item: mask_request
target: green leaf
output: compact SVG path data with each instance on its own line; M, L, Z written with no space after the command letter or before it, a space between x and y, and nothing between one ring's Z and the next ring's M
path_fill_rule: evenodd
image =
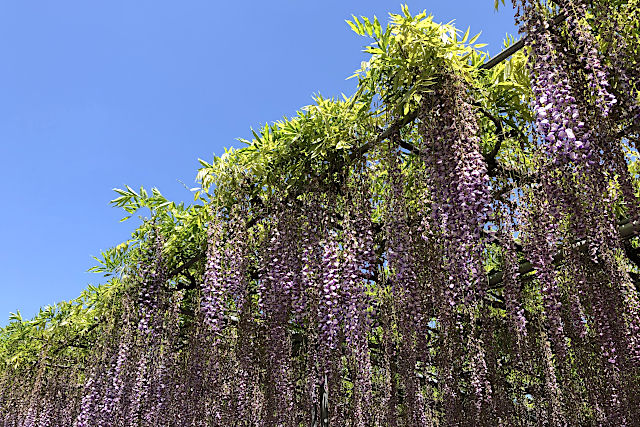
M410 11L409 13L409 9L407 5L408 4L403 4L402 6L401 4L401 9L406 19L411 17Z
M468 44L471 45L473 45L477 40L480 37L481 33L482 32L480 32L471 39Z
M384 55L385 53L385 51L384 51L378 47L368 46L366 46L365 50L367 53L374 54Z
M353 21L354 22L351 22L347 21L353 30L353 31L362 36L366 35L365 34L365 30L362 24L358 18L354 15L352 15Z
M375 37L379 40L382 36L382 29L377 17L374 14L374 21L373 25Z
M371 37L373 34L373 26L370 21L367 17L362 17L363 23L364 28L367 34Z
M352 145L349 143L345 141L340 140L336 145L336 149L340 150L341 149L350 149Z
M353 22L349 20L345 20L345 21L356 34L362 35L359 29Z
M461 39L461 43L465 44L467 40L470 32L470 27L468 27L464 35L462 41Z

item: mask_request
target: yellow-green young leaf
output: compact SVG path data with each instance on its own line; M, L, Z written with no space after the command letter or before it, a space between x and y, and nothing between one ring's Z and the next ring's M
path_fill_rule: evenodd
M136 196L139 196L132 188L127 185L125 185L125 186L129 192L130 193L131 193Z
M340 140L337 144L336 147L336 149L349 149L351 148L351 144L345 141Z
M255 141L261 142L262 142L262 141L259 135L254 131L256 130L251 129L252 134L253 134L255 139L257 140ZM226 152L225 154L227 154Z
M362 35L359 30L359 29L354 23L349 20L345 20L345 21L350 27L354 32L360 35Z
M354 22L358 29L357 33L364 36L365 35L365 31L363 26L359 19L354 15L352 15Z
M402 11L406 18L410 18L411 16L409 9L407 4L402 4L401 7Z
M476 35L469 41L469 45L471 45L475 43L480 36L481 34L481 32Z
M372 54L378 54L383 55L385 52L381 49L379 47L367 46L365 49L366 52Z
M470 27L468 27L465 33L461 42L462 43L466 43L467 40L469 35L470 29Z
M382 36L382 31L380 23L378 20L378 19L374 14L374 24L373 22L374 33L377 39L380 39Z
M362 18L366 32L370 37L373 36L373 26L370 21L367 17L362 17Z

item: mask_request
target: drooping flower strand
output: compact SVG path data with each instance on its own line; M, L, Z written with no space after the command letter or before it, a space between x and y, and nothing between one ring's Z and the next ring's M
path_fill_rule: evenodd
M638 374L640 370L640 312L639 293L632 283L620 254L613 251L601 255L602 260L599 264L591 263L592 270L597 279L592 285L591 294L595 296L594 304L600 305L597 309L601 313L596 320L600 322L596 327L599 333L602 352L602 359L606 359L606 365L610 371L612 388L617 387L620 391L611 395L620 399L622 413L617 416L621 419L625 417L631 420L640 414L640 406L638 406L638 396L635 391L640 385L640 378ZM620 378L620 384L612 379L616 377ZM607 286L600 285L608 281L611 285ZM599 289L592 288L599 285Z
M248 271L250 261L249 254L250 236L247 229L247 219L248 213L245 204L240 202L232 207L229 222L229 242L225 251L225 264L229 272L227 277L229 289L234 301L237 318L235 346L235 358L238 362L236 379L234 383L235 407L237 419L246 420L248 424L255 421L255 415L252 407L253 403L259 400L256 395L256 390L259 386L257 379L258 372L256 368L259 357L255 347L253 336L256 332L252 311L255 308L250 295Z
M331 351L337 350L338 344L338 336L340 332L340 322L342 319L342 314L340 305L341 287L341 267L339 245L335 231L329 231L322 245L324 250L322 256L322 264L323 268L321 298L321 304L319 308L320 325L320 336L322 345Z
M96 424L94 420L97 416L98 412L96 407L99 399L99 395L97 375L94 375L88 378L84 386L84 390L79 414L74 424L74 427L89 427Z
M225 250L225 258L223 263L225 267L229 272L226 278L227 284L226 286L232 296L237 313L239 314L246 311L249 307L244 307L250 303L249 298L248 279L247 275L249 262L248 243L247 218L248 214L247 209L243 202L239 202L231 208L228 226L229 232L229 241Z
M61 399L60 392L70 385L61 382L67 379L64 371L69 371L68 366L63 367L58 367L48 371L48 375L45 393L43 397L43 405L35 425L39 427L55 427L64 425L63 416L63 411L64 403Z
M516 371L525 372L530 369L533 349L528 346L530 339L527 330L527 319L525 315L525 295L523 291L524 281L520 273L520 264L515 238L521 234L514 229L520 222L520 214L515 203L505 202L496 204L496 224L498 228L496 234L496 242L500 245L503 262L502 267L502 287L507 320L506 325L495 326L496 321L485 311L483 321L483 329L488 356L489 370L492 374L493 397L497 420L508 425L524 418L527 410L526 400L522 387L511 379L507 380L500 369L508 366ZM495 330L507 332L510 337L506 342L511 344L503 348L496 345L495 335L500 334ZM500 360L503 352L508 353L512 363L505 365ZM487 329L485 321L490 323L492 327Z
M176 395L180 398L180 411L175 412L184 425L197 425L198 421L209 417L217 422L219 421L219 412L220 395L225 386L219 380L218 374L220 361L218 355L220 348L224 342L220 336L211 334L209 326L204 319L204 313L200 313L200 317L194 325L188 341L188 347L184 347L184 357L181 381L177 385ZM212 401L212 394L216 394L216 399Z
M560 293L554 269L553 260L557 239L557 227L552 223L547 215L548 203L538 192L531 203L527 216L524 220L523 230L524 234L523 241L523 246L531 262L536 269L538 279L540 283L541 291L545 313L549 325L550 339L553 344L553 350L562 360L567 354L567 345L565 340L564 327L561 315L561 306Z
M260 306L268 333L266 338L267 352L266 368L268 377L266 397L266 422L272 425L290 425L294 422L293 399L294 386L292 381L291 358L292 353L289 321L291 314L291 291L296 285L296 271L301 270L295 263L297 248L297 237L298 225L295 220L295 213L287 209L285 204L277 204L274 208L272 228L267 236L262 263L263 269L259 280Z
M564 285L567 289L567 301L569 305L568 314L569 321L565 322L569 331L568 335L572 341L574 349L582 341L586 339L588 333L586 325L586 314L584 310L584 302L586 298L585 292L587 279L582 265L579 260L574 258L576 254L571 252L567 257L566 263L569 271L565 282L573 282Z
M376 417L377 425L395 427L398 425L399 418L398 414L399 410L398 406L399 400L397 360L396 339L394 338L393 311L393 296L386 292L380 298L381 307L378 311L378 324L380 325L381 333L380 341L382 346L380 358L383 359L379 363L383 378L382 377L380 389L380 401L376 413Z
M588 256L575 248L571 248L565 252L565 259L563 267L564 273L562 279L563 285L566 289L566 301L569 306L565 310L565 330L571 342L574 371L577 378L572 380L574 387L569 403L575 405L594 408L594 421L602 422L609 397L603 395L604 383L614 381L609 374L606 374L602 363L594 363L594 353L598 353L599 346L595 337L598 333L593 321L594 313L588 309L594 300L589 289L589 275L584 261L576 258L588 258ZM575 387L584 387L585 393L576 392ZM573 412L584 414L584 410L575 407Z
M110 398L110 373L115 356L118 352L120 331L122 325L121 312L116 304L112 311L102 319L93 319L99 323L92 326L100 331L92 349L88 353L84 362L75 367L79 370L70 373L72 379L75 376L84 378L77 392L67 393L67 405L62 412L61 419L72 420L69 425L78 426L102 426L106 423L104 414L101 410ZM134 299L139 300L142 277L138 275L132 285L132 293L139 295ZM153 262L153 256L148 256L151 251L145 250L139 265L150 266ZM134 312L138 321L143 318L142 311ZM133 359L131 365L136 364ZM83 372L79 376L78 372Z
M324 390L320 400L328 398L328 414L329 424L342 425L344 421L346 406L346 395L342 373L345 368L342 356L344 339L345 307L345 295L344 282L345 266L343 246L344 242L341 238L338 214L338 205L342 200L333 188L323 191L320 201L320 227L321 231L319 252L320 256L317 283L317 320L318 328L317 343L319 347L317 353L318 369L319 373L318 384L320 391Z
M391 289L394 301L394 309L399 335L398 371L405 389L406 421L408 425L427 426L425 406L419 387L419 382L415 372L418 359L416 344L417 335L427 332L418 330L415 326L425 324L419 320L424 317L421 296L418 292L418 281L415 269L416 263L413 255L414 249L413 239L417 237L408 224L408 210L406 204L404 190L404 182L400 168L398 151L399 135L394 135L391 139L386 161L386 167L389 178L389 185L385 225L387 261L389 266Z
M117 348L117 341L113 339L116 333L117 320L106 323L97 341L93 352L89 353L85 371L85 379L80 396L80 403L77 415L73 422L73 427L80 427L97 426L101 425L102 418L100 410L102 402L105 397L105 391L108 390L108 370L109 362Z
M25 413L26 413L22 426L27 427L35 426L40 414L44 410L45 402L43 396L45 390L44 383L47 380L45 376L46 370L46 366L42 363L40 363L31 389L25 402L27 405ZM46 354L46 346L41 351L41 355L40 360L43 360L43 355Z
M344 261L334 218L332 218L333 213L325 211L323 220L325 233L322 243L321 274L321 286L319 294L318 315L319 336L318 341L319 346L318 359L323 386L329 395L335 397L331 401L332 406L329 412L330 424L341 424L344 413L344 406L338 396L344 396L341 371L342 365L341 350L344 333L342 327L345 320L344 303Z
M617 102L616 97L609 92L609 82L610 76L601 60L601 56L597 48L598 44L591 32L591 29L586 21L587 11L587 5L585 1L581 0L560 0L558 3L566 15L567 31L572 37L574 43L573 50L575 50L581 60L581 66L585 71L587 82L587 87L595 100L595 104L599 113L604 117L608 117L613 107Z
M10 369L5 368L0 375L0 420L6 424L8 424L6 419L9 415L10 411L10 404L9 404L11 396L9 384L10 384Z
M474 403L474 412L478 418L483 420L482 423L486 425L490 425L494 423L495 417L492 406L494 405L492 385L490 381L486 358L487 346L493 338L484 331L479 330L478 323L480 323L479 313L473 312L471 315L471 321L468 347L469 357L469 362L471 374L470 385L473 392Z
M587 165L594 161L593 157L593 148L587 131L580 139L575 133L585 125L581 120L573 90L570 85L565 67L561 64L553 45L549 31L549 24L537 10L536 6L525 3L523 19L520 31L526 33L528 42L531 47L532 57L529 63L534 99L533 109L536 117L536 127L543 140L543 146L546 154L557 167L564 167L569 163L576 162Z
M441 350L441 387L450 394L443 397L449 407L444 411L449 423L453 423L462 410L452 393L456 389L454 371L463 365L465 347L473 351L477 346L466 347L468 335L463 332L462 325L467 324L477 305L485 295L486 285L482 262L485 243L481 232L491 213L491 201L486 163L480 153L477 120L461 78L454 76L446 76L432 96L426 96L419 115L420 123L418 130L421 138L420 147L425 168L425 181L429 194L425 199L430 201L429 216L423 218L422 230L431 230L431 236L441 236L441 246L445 284L439 311ZM476 408L490 406L490 389L475 389ZM479 361L471 367L484 371L485 364ZM486 378L486 372L474 372L480 378ZM466 310L458 310L464 303Z
M556 375L556 371L551 347L543 327L540 332L540 344L543 350L542 355L542 360L544 376L544 396L543 400L546 405L547 412L544 419L548 420L549 424L559 426L567 424L566 417L562 403L562 396Z
M122 330L120 331L118 348L116 356L109 370L109 380L100 410L103 422L117 422L124 423L124 420L120 418L125 411L126 407L125 384L128 366L127 365L132 359L133 346L136 335L136 329L132 318L134 309L130 296L126 295L122 298L123 310Z
M636 393L624 391L632 388L622 386L623 382L632 382L633 375L628 375L640 366L639 350L640 346L640 323L638 293L633 287L625 264L621 260L623 249L618 236L618 220L615 208L617 199L623 202L630 221L635 221L639 214L638 202L621 146L620 137L615 134L617 126L614 120L601 120L597 109L592 109L584 90L576 92L581 112L591 132L601 154L600 173L584 174L574 180L580 184L574 191L581 197L585 212L583 234L586 238L586 252L588 256L574 255L572 261L581 264L573 267L582 271L593 271L599 282L609 282L610 286L595 292L587 285L588 279L574 280L580 288L579 295L592 297L598 295L605 299L591 301L590 306L594 308L591 327L599 331L597 343L601 350L608 392L602 406L605 416L617 420L632 419L634 415L624 416L625 408L634 408L630 401ZM621 194L616 198L610 189L612 180L616 180ZM566 50L570 64L579 63L570 50ZM575 80L581 73L575 72L570 75ZM576 79L574 85L578 87L585 85ZM568 43L559 37L560 42ZM600 307L606 307L605 312Z
M82 369L77 365L70 368L68 374L61 381L61 389L58 393L57 396L61 406L59 420L61 426L73 425L79 411L79 403L81 399L81 394L82 390L80 386L79 371Z
M167 414L168 407L171 402L172 382L172 372L175 368L177 361L176 346L179 333L179 321L181 304L184 296L182 291L177 291L167 298L168 306L165 311L162 324L162 331L157 344L158 348L152 374L152 381L148 400L143 417L143 424L147 426L155 426L167 418Z
M599 56L592 43L587 46L591 33L576 16L575 8L580 6L571 1L566 1L570 9L567 13L569 25L579 36L576 45L585 52L570 54L570 49L557 41L558 35L550 33L549 24L539 10L543 7L536 2L525 2L521 3L524 11L520 26L521 32L525 33L532 50L532 54L529 63L534 99L533 108L536 119L536 129L541 138L544 154L549 160L542 163L542 181L546 193L550 195L550 211L558 221L563 220L563 214L571 214L574 237L581 239L588 231L609 233L615 241L615 224L608 213L610 204L605 202L596 207L592 206L594 200L600 200L600 196L607 193L607 183L601 178L606 173L618 173L620 168L619 159L614 161L613 171L602 171L601 153L614 152L620 148L610 146L607 136L599 136L594 123L606 118L611 107L617 101L605 90L608 85L606 73L601 69ZM583 65L577 63L575 71L569 69L583 55L589 63L587 77L592 76L583 84L575 80ZM588 98L597 88L595 98L603 100L594 118L587 106L591 103ZM575 179L588 182L579 190L575 185ZM601 222L588 227L589 222L597 218L604 218ZM623 173L623 192L629 193L627 184Z
M589 138L594 145L592 152L592 166L603 170L599 173L577 170L583 174L575 181L583 183L578 191L588 193L584 195L594 214L584 216L612 216L610 212L613 201L592 196L605 195L608 191L608 182L602 179L607 176L611 179L616 176L621 192L621 198L627 209L627 215L634 219L639 217L638 200L634 193L633 186L618 134L617 117L610 117L609 111L618 103L616 97L608 92L610 74L602 63L602 56L597 49L597 43L586 20L586 5L581 0L567 0L562 7L567 16L567 31L555 31L551 33L557 59L562 67L567 68L566 75L576 100L576 106L581 126L575 131L579 138ZM590 204L596 200L601 203L596 206Z
M634 292L627 292L629 280L624 269L617 260L620 249L617 232L617 222L613 208L613 198L609 195L608 180L616 175L620 176L623 195L629 207L634 207L637 203L629 182L627 168L620 150L617 137L611 136L606 124L597 124L603 115L588 109L589 102L588 95L593 88L577 79L579 72L568 72L567 68L579 61L579 55L571 52L559 37L551 37L546 24L536 25L543 22L535 6L529 4L526 8L524 27L532 41L532 53L534 92L539 102L535 107L539 130L544 138L545 146L553 148L559 140L566 149L560 152L546 150L555 161L543 167L543 183L555 206L551 211L558 221L568 219L569 227L565 237L565 242L586 241L585 247L592 261L590 268L604 271L614 293L583 290L583 294L599 295L602 299L591 304L594 309L594 326L601 331L601 337L611 337L601 341L601 347L613 372L629 372L621 366L625 358L617 356L620 347L634 348L629 343L634 340L633 325L637 316L631 311L624 314L622 299L638 299ZM624 397L615 391L604 409L607 417L623 420L620 408ZM578 122L570 135L566 130L573 120ZM598 308L604 305L611 308L616 314L605 312ZM551 101L545 109L539 104L543 102ZM624 303L626 311L635 304ZM630 213L635 217L637 209L631 208ZM612 333L607 331L628 331ZM617 388L613 381L610 386ZM550 66L549 58L555 66ZM612 372L611 378L617 378ZM560 167L554 170L553 165Z
M231 314L231 305L235 292L241 292L242 281L233 263L229 247L230 224L234 221L226 218L221 210L212 208L212 220L207 226L207 247L205 267L199 294L199 309L195 314L194 323L182 361L184 368L171 375L183 375L175 384L174 396L178 396L180 405L172 405L170 411L187 425L194 425L209 417L222 425L236 417L235 409L238 399L232 398L233 382L228 381L236 368L234 353L230 348L233 344L232 324L237 318ZM155 376L168 376L172 357L165 353L166 365L154 366ZM157 398L162 398L162 390L157 390L156 404L167 407L164 403L158 402ZM171 333L164 339L173 340ZM245 260L234 260L234 262L242 264ZM158 415L149 413L149 417L154 418Z
M162 252L164 244L164 238L154 228L152 238L153 245L149 255L150 261L142 270L142 281L139 293L138 309L139 313L138 332L136 347L136 352L139 356L135 377L135 381L131 390L131 396L127 412L127 420L130 425L135 425L143 421L144 408L149 398L154 378L152 374L153 368L152 364L157 358L162 330L163 314L162 303L164 305L166 274Z
M512 225L512 220L506 206L502 206L504 207L498 211L500 220L500 233L499 237L503 250L504 263L503 264L503 285L506 310L510 320L510 328L515 334L518 347L522 344L522 339L527 335L526 324L526 320L522 303L522 296L519 267L520 267L514 240L514 231Z
M522 1L523 16L520 22L521 32L525 33L532 53L529 65L534 98L533 105L536 121L536 129L542 140L542 156L549 159L542 161L542 191L534 191L526 219L526 236L524 247L537 271L553 349L562 364L566 361L567 351L561 314L560 294L553 264L553 256L556 249L555 242L560 241L558 224L571 212L574 236L584 238L590 218L583 208L583 202L574 190L572 182L574 173L589 175L597 164L597 151L594 146L592 132L586 128L575 97L576 93L571 84L566 64L561 63L562 50L555 47L548 23L540 11L543 6L536 2ZM555 219L549 222L549 214Z
M141 278L142 282L140 287L139 296L138 309L140 313L140 319L138 325L138 329L142 335L155 335L157 327L161 322L161 316L159 316L160 305L162 300L165 275L162 252L164 240L155 229L152 238L152 248L149 255L150 259L149 263L144 263L141 269Z
M363 427L372 424L372 387L371 380L372 370L369 347L369 338L371 323L368 311L371 301L367 293L368 283L372 279L375 266L375 260L373 234L373 226L371 221L370 192L367 187L368 183L364 177L355 177L351 186L351 193L347 202L347 211L343 222L344 240L344 290L346 310L345 323L345 342L351 354L355 368L355 373L352 405L353 427Z
M561 221L566 210L575 214L573 224L585 224L589 218L580 207L582 201L576 198L572 186L573 173L577 173L589 175L598 162L598 152L594 145L592 131L585 127L585 117L582 117L575 97L576 93L570 82L567 66L561 59L562 49L557 49L553 42L548 23L540 10L544 7L537 2L522 1L522 19L519 19L520 31L524 33L531 48L531 56L528 65L532 83L533 101L532 107L535 115L535 128L541 139L542 155L541 179L545 194L550 195L549 211L557 222Z
M595 264L588 254L580 253L571 256L582 257L580 265L584 270L585 305L589 308L589 332L592 337L590 341L592 356L590 361L593 383L599 384L599 387L592 387L601 416L611 422L615 419L621 421L624 416L621 412L621 406L625 400L624 391L621 384L621 377L624 373L625 360L628 356L625 351L620 351L621 345L624 340L624 330L617 318L620 317L620 301L614 289L608 286L602 286L606 274L599 265Z
M619 122L636 127L640 124L640 103L637 98L640 80L640 72L635 61L629 59L634 57L632 47L624 36L638 29L634 19L629 18L630 13L637 8L637 2L632 1L625 4L615 4L605 1L596 1L589 10L594 14L592 22L596 26L601 40L607 47L605 54L607 68L612 79L611 88L619 102L617 103L614 114Z
M150 388L151 376L150 372L152 368L152 360L148 351L142 351L138 360L137 368L135 372L135 381L131 390L131 398L127 412L127 425L132 427L138 425L141 420L143 406L148 398L148 393Z
M219 213L214 212L212 220L207 229L208 240L207 241L207 254L205 270L202 284L200 309L203 314L204 321L214 334L220 331L223 322L224 308L224 300L226 296L225 285L222 268L222 220Z
M16 409L17 406L14 401L18 393L18 389L15 385L16 383L15 374L10 367L4 367L3 373L0 377L0 424L8 426L16 425L18 416Z
M443 81L435 94L425 98L419 117L421 121L419 128L422 156L425 165L426 181L432 199L431 217L425 219L441 230L447 238L445 249L453 282L449 284L448 299L452 306L458 304L460 295L465 302L471 302L482 296L485 278L481 267L484 244L481 231L491 212L491 201L486 163L480 152L477 120L460 77L450 76Z
M320 308L323 303L321 296L322 284L322 257L323 249L320 244L323 235L322 226L322 212L319 200L314 196L303 202L303 211L305 215L301 232L301 243L302 247L301 260L302 269L301 274L302 297L306 311L303 320L307 336L306 379L307 406L311 408L311 416L313 421L320 419L320 393L324 380L324 367L320 367L321 360L319 348L320 344Z
M598 42L594 37L587 22L584 18L587 14L587 6L583 0L567 0L563 8L568 15L567 23L568 27L567 32L558 32L554 33L558 47L559 59L573 70L568 74L576 90L576 96L582 120L587 124L585 128L598 148L595 153L601 156L600 162L610 178L616 176L621 192L621 198L627 210L627 214L632 221L640 217L639 202L636 196L620 141L618 121L621 115L627 114L626 109L613 118L608 114L618 101L608 90L611 73L601 61L603 57L597 49ZM584 187L587 192L591 189L593 195L606 194L606 184L597 186L584 183ZM600 200L602 204L592 209L601 208L600 213L606 213L612 205L612 201L589 197L589 200ZM598 178L598 174L581 177L581 181L591 181ZM631 109L639 109L638 101L634 98L629 104ZM577 81L583 75L586 81ZM595 96L595 108L591 107ZM620 74L624 75L624 69L620 69ZM584 68L589 72L584 76ZM640 112L636 114L640 120Z

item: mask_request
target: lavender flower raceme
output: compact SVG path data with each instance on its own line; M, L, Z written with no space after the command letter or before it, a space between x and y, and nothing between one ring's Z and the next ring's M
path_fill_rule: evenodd
M297 236L298 226L290 212L279 212L272 231L269 235L264 252L264 270L260 279L260 306L265 320L270 332L267 338L268 347L266 365L270 377L266 403L267 421L272 425L291 425L293 421L293 385L290 377L291 373L290 357L291 353L291 343L288 331L288 322L292 311L291 304L292 289L296 286L296 271L300 271L301 267L297 263L298 258L293 255L296 250L296 243L293 236Z
M344 247L344 277L343 282L346 308L345 325L345 340L354 361L356 376L354 380L354 389L352 401L354 425L358 427L370 425L372 417L371 401L372 397L372 386L371 381L372 369L368 345L368 337L370 332L371 322L367 310L371 302L367 294L367 280L372 277L375 264L375 257L373 253L373 234L368 199L369 191L364 191L362 195L354 194L344 222L344 234L345 238ZM359 185L358 190L362 192L363 187Z
M519 344L527 333L526 328L526 319L524 315L524 309L521 302L522 298L519 268L519 262L517 258L516 247L514 243L514 232L511 223L511 219L504 208L500 216L501 220L501 233L500 238L504 251L504 267L503 271L504 291L506 309L511 322L511 327L515 334Z
M208 235L208 247L206 267L204 278L202 285L202 294L200 308L203 314L205 322L214 333L218 332L222 327L224 308L224 299L226 295L222 270L222 226L220 218L214 215L214 218L207 231Z
M448 76L443 78L433 96L426 97L419 115L421 122L418 131L422 139L419 146L425 169L425 183L431 205L426 211L430 213L422 219L422 230L431 230L424 237L439 239L428 243L440 251L442 260L441 271L436 274L443 276L444 285L439 302L439 318L441 330L440 336L442 340L440 373L442 380L443 399L448 400L445 414L449 423L461 422L457 417L463 410L453 393L456 386L452 375L455 366L461 367L466 356L459 348L465 346L469 336L462 333L462 325L469 321L472 312L485 295L486 283L482 263L484 248L484 240L481 232L491 214L491 201L486 164L479 151L478 125L462 81L456 76ZM471 367L481 369L484 364L478 359ZM490 394L487 395L484 405L488 404ZM480 401L486 397L476 396ZM466 306L465 312L458 309Z

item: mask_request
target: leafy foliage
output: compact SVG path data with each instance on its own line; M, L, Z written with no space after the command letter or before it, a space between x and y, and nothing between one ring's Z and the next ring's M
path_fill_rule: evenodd
M405 426L462 425L631 425L638 416L640 379L640 255L638 237L639 156L635 145L640 133L637 1L616 2L567 0L555 2L521 1L518 19L528 46L491 68L477 38L448 24L438 24L424 12L413 16L405 5L385 26L376 18L354 17L347 23L357 35L370 39L369 60L355 73L357 92L340 100L317 97L293 117L259 127L244 147L200 163L192 206L169 201L156 189L117 189L112 205L141 220L128 241L101 253L91 271L108 278L106 284L88 287L77 299L44 308L30 321L15 312L0 333L0 426L286 425ZM516 41L508 36L505 49Z

